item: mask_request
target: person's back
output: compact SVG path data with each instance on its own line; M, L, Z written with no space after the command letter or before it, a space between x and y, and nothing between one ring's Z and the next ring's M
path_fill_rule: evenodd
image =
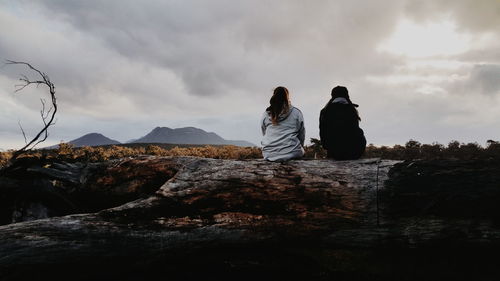
M287 89L283 87L277 87L270 102L271 106L267 108L262 117L261 122L261 126L263 137L261 142L263 155L264 159L271 161L284 161L299 158L304 155L304 151L303 147L305 138L305 132L303 116L300 110L290 105Z
M359 159L365 151L366 141L363 131L359 126L360 119L357 111L355 107L357 106L350 101L346 87L337 86L332 91L332 98L325 107L321 110L320 117L320 135L322 146L327 150L329 158L333 158L337 160Z

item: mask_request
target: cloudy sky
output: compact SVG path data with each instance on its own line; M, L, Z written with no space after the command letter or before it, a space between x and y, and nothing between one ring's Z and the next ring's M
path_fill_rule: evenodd
M329 98L331 88L342 84L349 89L352 101L360 105L361 123L369 143L380 145L403 144L411 138L426 143L439 142L445 144L452 140L484 144L489 139L500 140L500 0L385 0L381 1L325 0L308 1L298 0L150 0L146 1L42 0L38 1L0 0L0 59L27 61L48 74L56 86L59 108L56 125L50 129L49 145L70 140L91 132L99 132L120 142L141 137L157 126L176 127L193 126L215 132L227 139L241 139L260 144L259 118L267 105L274 87L282 85L290 89L293 104L303 111L308 138L318 138L318 113ZM20 147L24 142L18 122L31 137L41 127L39 98L49 98L44 88L32 88L14 92L20 74L31 74L24 67L1 65L0 70L0 149Z

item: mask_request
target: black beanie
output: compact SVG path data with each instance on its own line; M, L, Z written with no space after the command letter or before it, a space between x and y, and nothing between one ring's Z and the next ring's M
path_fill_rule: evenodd
M358 105L351 102L351 100L350 100L347 88L343 86L337 86L333 88L331 92L332 99L334 99L340 97L345 98L349 103L355 107L358 107Z
M332 89L331 94L332 98L342 97L348 99L349 101L349 97L347 88L343 86L337 86Z

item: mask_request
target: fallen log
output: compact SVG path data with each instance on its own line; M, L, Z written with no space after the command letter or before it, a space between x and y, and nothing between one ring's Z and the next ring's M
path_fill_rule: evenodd
M156 274L167 274L170 280L198 279L202 277L248 280L256 278L264 279L328 280L339 277L349 280L400 279L418 267L417 279L437 280L447 276L466 278L475 271L464 271L463 264L480 261L484 270L494 266L477 256L500 249L500 227L488 216L448 216L441 212L396 212L400 207L393 202L425 198L407 186L414 186L421 171L426 171L426 183L438 190L446 165L427 167L425 163L401 163L397 161L370 159L353 161L305 160L276 163L259 160L224 160L193 158L144 157L127 161L138 161L145 166L151 161L171 172L169 179L153 195L94 213L68 215L0 226L0 276L5 280L29 279L46 275L53 279L70 277L77 280L99 279L116 280L153 279ZM126 161L112 163L117 174L130 164ZM457 260L436 266L417 260L422 257L427 261ZM460 175L451 170L445 175L452 178ZM492 269L483 276L490 277L499 272ZM387 264L400 267L393 270L386 268ZM394 257L410 259L408 264ZM481 176L491 176L491 169ZM435 270L440 273L429 276Z
M146 198L155 193L159 187L174 175L180 167L180 158L176 160L150 157L139 157L131 159L127 158L99 163L72 163L53 161L45 161L34 158L21 158L8 168L7 172L1 173L0 180L0 225L19 222L78 213L93 213L105 209L118 206L140 198Z

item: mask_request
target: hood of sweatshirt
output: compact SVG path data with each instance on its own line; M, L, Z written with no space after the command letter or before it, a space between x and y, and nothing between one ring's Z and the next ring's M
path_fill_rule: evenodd
M294 107L291 104L287 112L282 112L278 117L278 122L280 122L286 119L291 113ZM271 122L271 114L272 113L268 112L268 117Z

